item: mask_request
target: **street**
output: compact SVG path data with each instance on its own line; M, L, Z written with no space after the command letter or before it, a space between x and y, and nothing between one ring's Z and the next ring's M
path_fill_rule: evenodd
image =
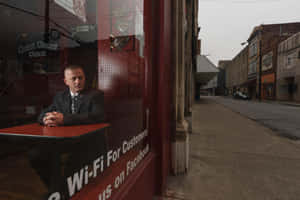
M248 118L228 108L233 106L252 117L265 121L270 117L275 120L274 124L279 122L281 117L288 120L279 123L283 124L292 124L293 116L296 118L296 113L300 108L286 107L280 107L279 111L275 110L268 114L268 109L273 110L275 105L259 104L257 103L210 97L203 98L193 106L193 132L190 136L190 166L187 174L169 177L167 191L163 199L202 200L300 200L300 145L299 141L276 135L275 132L259 123ZM278 113L282 113L280 117L272 116ZM287 113L288 117L284 117L283 113ZM254 111L263 111L258 113Z
M287 137L296 139L300 139L300 107L296 107L274 103L268 103L253 101L238 100L230 98L226 98L219 96L212 96L208 97L203 97L203 98L212 100L223 105L240 114L258 122L267 127L274 130L275 134Z

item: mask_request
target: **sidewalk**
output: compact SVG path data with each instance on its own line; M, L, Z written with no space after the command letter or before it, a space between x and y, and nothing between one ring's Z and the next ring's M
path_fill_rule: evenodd
M243 117L218 104L203 99L193 107L193 132L190 136L190 168L188 174L177 176L170 176L168 180L168 187L162 199L167 200L298 200L300 196L300 143L283 138L275 136L270 129L264 127L251 120Z

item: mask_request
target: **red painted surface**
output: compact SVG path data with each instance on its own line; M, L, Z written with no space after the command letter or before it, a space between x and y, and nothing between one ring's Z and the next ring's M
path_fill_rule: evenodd
M155 115L152 122L155 126L153 131L157 133L153 135L152 142L155 146L158 158L156 167L157 171L156 176L157 179L156 188L157 193L162 193L166 185L166 178L170 170L170 148L172 125L176 122L172 119L173 109L173 87L174 83L172 78L174 73L171 63L171 51L172 47L171 28L172 23L171 18L172 5L170 0L165 1L159 1L155 3L155 8L156 12L153 15L152 27L156 27L153 34L153 40L158 42L152 45L153 57L154 57L153 64L155 67L153 74L153 96Z
M133 158L137 155L137 151L132 151L124 156L116 163L111 166L111 168L107 169L101 176L84 188L78 193L71 198L71 200L84 200L97 199L99 196L99 194L103 194L103 192L110 184L112 187L112 191L111 195L108 199L118 200L125 199L131 200L138 199L148 200L152 199L153 195L153 173L154 169L153 165L154 157L152 153L148 154L135 170L119 187L120 188L115 188L114 183L115 178L126 168L127 161ZM147 184L144 183L147 182Z
M269 74L263 75L261 78L262 85L261 86L262 95L262 99L275 99L275 95L276 85L275 73L271 73Z
M126 199L131 200L137 199L140 200L153 200L153 195L155 192L155 161L155 157L153 153L149 153L149 154L140 165L139 168L138 166L127 181L127 184L124 184L119 193L112 198L114 200Z
M135 161L144 146L142 142L132 149L120 156L120 158L109 166L105 164L103 173L98 171L98 175L94 178L89 179L88 184L84 185L80 190L76 190L74 195L71 196L70 200L110 199L122 199L121 197L128 199L126 196L135 192L138 187L142 191L148 191L144 193L138 193L141 195L145 195L143 199L148 199L150 200L153 194L154 182L154 156L151 152L147 154L138 162ZM108 126L108 124L99 124L79 126L61 127L56 127L52 128L39 126L38 124L32 124L0 130L1 133L6 132L7 136L11 133L26 134L26 136L30 132L36 135L40 132L40 136L46 129L56 135L66 137L86 135L84 133L92 132ZM62 167L62 173L71 173L66 170L71 167L63 167L62 160L64 160L62 157L69 151L71 159L73 150L70 150L75 145L83 141L80 137L75 137L75 142L70 145L65 145L63 148L63 154L56 154L54 153L57 148L53 142L53 149L49 150L52 154L48 154L40 148L34 149L34 152L39 152L40 158L44 158L46 163L51 163L51 165L45 165L51 178L55 174L56 185L59 185L60 181L58 177L67 175L60 174L58 168ZM23 147L22 151L18 155L14 152L15 160L21 159L26 160L28 155L28 150ZM35 168L31 168L32 166L28 165L26 169L18 168L24 173L31 171L35 178L37 178L39 174L37 173ZM85 158L80 156L91 156L84 151L83 150L79 156L75 154L72 160L76 163ZM131 170L128 166L129 161L136 162L136 166ZM123 178L118 184L116 181L117 177L122 173L124 174ZM42 181L38 181L36 187L39 188L43 187ZM110 187L110 192L106 195L107 187ZM24 195L29 195L26 191L21 194ZM104 194L107 198L99 197ZM29 145L32 146L39 146L37 142L35 145ZM4 171L9 169L1 167ZM102 152L105 157L107 152ZM76 134L68 134L68 132L72 132ZM15 191L11 187L10 192ZM101 155L97 154L94 159ZM27 136L24 141L24 145L26 142ZM1 162L6 159L1 158ZM75 173L77 171L73 171L71 174ZM12 168L12 171L17 169ZM18 185L20 188L25 188ZM62 192L60 188L58 191ZM24 156L21 155L25 152ZM24 179L18 181L24 181ZM50 190L52 188L46 188Z
M109 124L105 124L105 123L101 124L81 125L72 126L50 127L43 126L36 123L32 124L26 125L12 127L3 129L0 129L0 135L17 135L36 136L40 136L51 137L60 138L73 137L80 136L93 131L104 128L109 126Z
M139 54L139 49L143 47L135 37L131 37L130 42L121 49L111 48L112 45L110 36L119 37L121 33L116 30L117 25L119 20L123 20L123 18L130 18L135 12L135 4L140 1L134 0L125 0L127 1L113 0L109 1L105 0L98 0L98 39L98 88L105 92L105 110L108 121L111 125L111 140L109 142L112 148L120 145L122 141L140 132L145 129L145 123L143 119L145 118L145 107L144 90L145 86L144 73L145 68L143 58ZM135 26L133 22L128 24L129 28L129 33L134 33ZM131 11L129 12L122 13L123 8L124 6Z
M110 139L111 148L118 146L123 140L137 133L146 128L146 110L149 109L150 113L150 118L155 117L154 114L152 97L153 81L152 76L153 72L152 57L153 46L152 45L153 41L150 39L152 30L151 25L152 20L151 15L152 1L148 0L144 1L144 20L145 44L144 48L137 37L121 50L111 49L111 44L110 35L118 36L118 30L115 29L115 23L119 20L117 16L112 16L112 10L121 8L125 5L131 10L133 10L131 14L122 17L130 18L136 6L141 6L141 0L125 0L127 1L113 0L109 1L105 0L99 0L98 17L98 78L99 89L103 90L105 95L106 114L111 125L110 132ZM151 152L150 155L142 161L141 166L135 169L134 173L130 175L120 190L117 190L112 199L120 200L125 199L131 200L138 199L152 199L156 185L156 173L155 158ZM134 20L129 29L133 34L135 29ZM150 131L150 138L159 133ZM144 56L140 56L140 48L143 48ZM160 145L160 143L156 143L154 148ZM123 164L119 163L120 167ZM153 146L151 145L151 151Z
M261 80L263 84L266 83L275 83L275 73L271 73L271 74L264 75L262 76L262 80Z
M110 33L117 35L115 28L110 26L117 18L110 18L112 15L110 2L116 7L123 5L133 8L140 5L141 0L98 0L98 40L97 44L98 50L97 54L98 60L98 87L105 92L105 106L110 126L108 142L110 150L120 146L123 141L139 133L146 128L146 109L150 111L150 125L149 130L150 140L143 143L150 142L151 147L150 152L126 180L121 187L114 191L112 198L118 200L152 199L153 194L162 191L165 185L170 166L170 136L172 129L172 113L173 103L172 98L173 72L171 61L172 40L171 36L171 0L161 1L144 0L144 20L145 46L141 47L141 42L134 37L123 51L111 49ZM126 166L127 161L134 158L141 148L142 144L123 156L100 176L75 195L71 200L85 200L96 199L108 184L112 183L114 179ZM78 130L70 127L48 127L25 125L22 129L26 128L31 129L31 134L42 134L69 137L79 135L96 127ZM81 62L89 67L94 65L89 56L76 53L76 48L61 52L60 65L66 65L69 60ZM52 86L58 86L58 82L63 83L57 76L53 78ZM58 88L52 87L48 91L53 95ZM144 57L139 56L140 48L144 49ZM20 130L3 129L14 133ZM92 78L96 75L91 73L87 78ZM133 31L135 26L130 27Z
M171 38L169 37L171 32L171 1L152 1L148 0L144 1L144 18L145 44L144 51L146 57L142 59L138 57L138 48L139 43L135 41L135 47L133 51L111 51L108 36L110 33L110 25L108 20L110 5L104 0L100 0L98 4L102 7L98 9L100 14L98 23L101 28L98 33L100 40L98 41L99 59L99 88L105 92L108 108L107 113L109 117L114 138L123 138L128 134L133 133L140 128L145 127L145 121L139 121L145 118L145 111L147 107L150 111L150 127L151 149L157 155L155 169L155 185L147 184L147 179L140 179L142 185L146 185L149 190L155 189L156 193L162 191L166 181L166 177L169 173L170 159L170 142L172 107L172 81L173 74L171 66ZM144 197L137 194L131 193L133 188L139 187L135 183L129 181L127 187L131 187L132 189L124 199L143 199ZM128 119L123 119L124 115ZM132 5L128 2L128 6Z
M132 150L127 154L123 156L115 163L96 179L92 182L91 182L79 192L72 197L71 200L84 200L97 199L101 193L102 194L105 189L110 185L112 186L112 190L111 197L107 199L116 199L121 200L121 198L115 198L120 196L120 194L124 193L124 188L125 190L127 183L129 187L130 187L134 186L130 183L132 182L131 178L126 178L124 183L120 184L119 188L115 188L114 183L115 179L126 167L127 162L132 159L138 154L138 150ZM144 158L143 163L144 164L140 163L140 164L130 176L131 177L135 175L137 175L138 169L143 169L143 167L148 165L147 160L152 159L151 154L148 155L148 156Z

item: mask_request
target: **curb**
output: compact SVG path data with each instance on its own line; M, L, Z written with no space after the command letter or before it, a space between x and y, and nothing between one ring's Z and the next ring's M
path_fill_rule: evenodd
M282 102L278 102L279 104L284 105L296 107L300 107L300 104L288 103Z
M268 100L260 100L262 101L256 100L258 99L252 100L251 99L248 101L259 102L274 104L278 104L283 105L296 107L300 107L300 103L286 102L278 101L274 100L276 101Z

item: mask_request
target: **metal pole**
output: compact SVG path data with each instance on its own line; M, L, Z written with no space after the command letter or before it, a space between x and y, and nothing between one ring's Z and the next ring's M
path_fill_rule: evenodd
M261 84L262 69L262 51L261 53L262 47L262 35L260 31L259 46L259 88L258 93L259 91L259 101L263 100L262 99L262 93L261 88L262 82Z
M49 20L50 16L48 15L50 15L49 11L50 7L49 4L49 0L45 0L45 14L44 19L45 23L44 32L44 42L45 42L47 46L49 42L50 33L49 33L50 28L49 25L50 27ZM48 48L46 47L45 51L46 53L45 64L44 68L48 71L49 65Z
M48 43L49 41L49 0L45 0L45 14L44 18L45 20L44 35L44 39L45 43Z

